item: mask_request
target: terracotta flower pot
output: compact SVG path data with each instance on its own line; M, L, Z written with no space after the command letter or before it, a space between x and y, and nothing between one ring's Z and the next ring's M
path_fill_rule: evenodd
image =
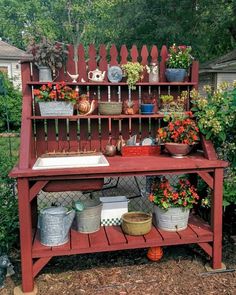
M172 155L172 157L178 158L182 158L188 154L191 150L193 146L192 145L177 143L165 143L165 147L168 152Z

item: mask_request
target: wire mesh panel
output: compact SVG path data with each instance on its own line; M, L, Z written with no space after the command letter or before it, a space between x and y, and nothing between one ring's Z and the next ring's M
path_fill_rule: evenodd
M73 206L73 202L77 200L82 200L90 197L94 198L98 198L104 196L126 196L129 200L129 211L137 211L152 212L153 204L149 203L148 196L151 190L152 183L155 177L156 176L133 176L131 177L127 177L105 178L104 185L102 190L90 191L82 191L52 192L48 192L40 191L38 198L38 208L39 210L46 207L54 205L60 205L65 206L69 208ZM176 185L179 179L180 175L172 175L164 175L170 182L171 185Z

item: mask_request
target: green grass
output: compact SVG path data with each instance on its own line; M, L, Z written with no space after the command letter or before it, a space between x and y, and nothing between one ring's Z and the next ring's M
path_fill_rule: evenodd
M5 156L10 158L10 147L11 145L12 159L13 163L15 163L17 161L19 153L20 137L0 137L0 156L4 155Z

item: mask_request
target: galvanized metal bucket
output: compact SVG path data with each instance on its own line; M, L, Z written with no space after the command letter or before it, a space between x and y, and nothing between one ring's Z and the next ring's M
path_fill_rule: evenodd
M154 211L155 213L157 226L162 230L169 231L179 231L183 230L187 228L188 221L190 209L182 208L184 207L172 208L167 209L169 210L164 210L158 207L159 206L154 206Z
M70 102L60 101L50 101L48 102L39 102L39 104L40 112L41 116L72 116L73 114L74 108L74 104Z
M40 230L40 240L43 245L48 246L58 246L64 244L68 242L68 234L74 218L75 216L75 210L68 211L65 207L49 207L41 210L39 217L39 221L38 226Z
M42 82L52 82L52 73L50 68L46 66L38 66L39 72L39 81Z
M76 211L76 217L77 231L84 233L92 233L97 231L100 229L101 221L102 202L99 200L93 200L89 199L91 200L80 201L78 202L82 202L82 204L81 209ZM76 208L80 208L76 205L75 203Z

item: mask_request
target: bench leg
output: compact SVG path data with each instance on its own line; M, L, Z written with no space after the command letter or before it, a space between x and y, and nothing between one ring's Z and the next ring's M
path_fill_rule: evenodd
M18 205L19 211L20 231L20 235L21 257L22 281L22 288L23 292L32 292L34 288L33 273L32 245L32 230L31 209L31 205L29 199L29 181L25 178L18 178Z
M223 184L223 169L215 169L214 176L214 187L212 201L212 208L211 223L214 237L213 238L213 253L212 259L213 257L212 265L213 269L220 269L222 266L222 206Z

